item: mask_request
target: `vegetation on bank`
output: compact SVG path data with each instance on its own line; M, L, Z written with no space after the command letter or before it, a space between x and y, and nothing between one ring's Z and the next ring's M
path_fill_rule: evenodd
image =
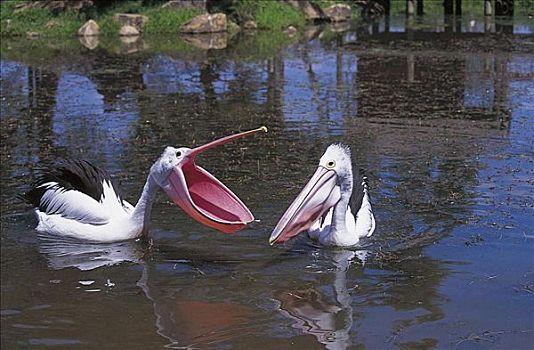
M103 36L117 35L120 25L113 20L113 13L133 13L148 16L149 20L144 29L144 33L176 33L182 24L203 12L201 9L192 8L169 9L160 7L166 1L160 0L128 1L114 0L103 6L94 6L84 11L69 11L54 13L47 9L27 9L23 11L15 11L17 5L28 1L22 0L1 1L0 24L0 36L23 36L30 32L36 32L45 37L53 37L75 35L77 31L87 20L92 19L98 23ZM243 0L221 0L215 2L211 12L224 12L234 22L241 24L248 20L255 20L259 29L280 30L292 25L298 28L304 26L306 21L303 12L281 1ZM324 8L337 3L347 3L349 0L316 0L315 2Z
M121 26L113 20L114 13L128 13L141 14L150 18L143 31L148 34L177 33L181 25L204 11L197 8L188 8L172 9L160 7L168 0L110 0L95 2L95 5L83 11L77 11L73 10L55 13L47 9L29 9L22 11L15 12L17 5L28 2L28 0L5 0L0 2L0 36L24 36L31 31L45 37L75 36L79 28L89 19L94 19L99 24L102 36L116 36ZM279 0L217 0L211 4L211 12L223 12L227 14L228 19L238 24L242 24L249 20L254 20L259 29L280 31L291 25L301 29L306 22L303 12ZM464 15L483 15L483 0L463 1L462 8ZM519 15L531 15L534 11L534 2L527 0L516 0L515 12ZM424 12L428 15L439 15L443 13L443 1L424 1ZM360 10L354 6L354 0L312 0L324 9L334 4L344 3L353 5L353 17L358 17ZM391 15L405 14L406 1L391 1Z
M224 6L225 2L221 2L218 6L222 12L229 14L230 19L238 23L244 22L248 20L254 20L260 29L283 29L290 25L298 27L305 25L305 19L302 12L282 2L274 1L241 0L225 1L231 4L228 6Z
M30 9L18 12L15 11L16 6L26 1L18 0L14 1L5 1L1 2L0 23L0 36L20 36L25 35L29 32L36 32L46 37L71 36L75 35L80 27L89 19L93 19L99 24L102 36L118 35L120 25L113 18L114 13L133 13L148 16L149 20L144 28L144 33L176 33L180 26L192 18L202 13L201 9L187 8L177 10L173 9L162 9L161 5L143 6L141 2L135 1L118 2L112 5L100 9L96 8L78 12L73 10L62 12L56 14L47 9Z

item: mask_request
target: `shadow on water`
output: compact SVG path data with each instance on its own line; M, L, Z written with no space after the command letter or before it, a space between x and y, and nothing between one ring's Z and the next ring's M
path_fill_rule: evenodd
M88 347L118 346L136 348L197 346L203 348L403 348L466 347L490 342L518 348L532 341L532 318L526 313L534 266L528 254L532 250L531 227L533 160L532 128L534 60L531 49L532 26L518 20L487 23L487 19L409 21L393 19L389 21L308 28L293 39L262 34L189 43L170 38L145 38L140 42L63 42L2 40L1 104L2 152L2 346L45 346L82 344ZM235 191L262 221L233 236L218 234L198 225L159 195L154 206L150 242L127 242L103 245L61 241L36 236L27 206L14 199L35 178L40 168L64 157L83 157L105 168L122 182L127 201L135 202L150 166L165 145L194 146L231 132L267 124L271 133L211 151L198 162ZM351 145L354 163L367 171L378 229L362 250L330 250L312 246L304 235L286 246L269 247L266 240L281 214L312 173L324 149L333 141ZM488 305L505 305L515 321L504 325ZM485 257L503 250L510 261L496 266ZM479 280L495 281L495 287L486 286L487 296L476 298ZM480 299L486 304L472 307Z

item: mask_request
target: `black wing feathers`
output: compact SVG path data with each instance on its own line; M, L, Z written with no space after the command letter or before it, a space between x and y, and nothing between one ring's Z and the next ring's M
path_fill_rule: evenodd
M103 192L103 181L107 181L111 183L115 189L120 201L122 202L118 189L107 172L99 168L84 160L64 160L55 168L47 171L40 175L32 186L32 189L23 195L26 200L35 207L39 207L40 210L45 211L47 209L42 207L41 198L48 189L48 186L41 185L52 182L57 183L57 187L64 191L76 190L85 194L91 197L97 201L101 200Z
M354 216L356 216L362 205L363 199L365 194L364 189L368 189L368 182L367 177L363 175L362 171L358 171L354 176L353 183L353 190L352 195L349 201L349 205Z

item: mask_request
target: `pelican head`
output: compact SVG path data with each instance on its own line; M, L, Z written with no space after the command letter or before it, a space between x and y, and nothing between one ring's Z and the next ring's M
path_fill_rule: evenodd
M276 226L271 235L269 240L270 244L279 243L286 241L299 233L308 229L327 211L335 206L340 200L343 195L350 197L352 191L353 181L350 149L346 146L339 144L332 144L327 149L321 158L317 169L311 178L297 197L286 211Z
M166 147L162 155L151 168L151 174L156 182L167 194L170 198L188 214L196 220L205 225L226 233L234 233L241 229L254 220L253 215L243 202L229 189L221 182L207 171L195 163L195 157L207 150L246 136L249 136L261 131L267 132L266 126L256 129L228 136L195 148L179 147L181 148Z

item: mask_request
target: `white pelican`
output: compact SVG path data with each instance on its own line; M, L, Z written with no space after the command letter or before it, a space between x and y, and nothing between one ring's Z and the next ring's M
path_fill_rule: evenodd
M366 177L357 176L354 180L353 176L350 149L346 146L339 144L331 144L320 160L318 168L304 188L286 211L271 234L269 244L273 244L286 241L306 229L310 237L327 246L353 246L359 243L360 238L371 236L375 228L375 221L369 197L367 181Z
M257 129L231 135L192 149L185 147L178 148L166 147L161 156L152 166L140 197L135 207L121 198L120 193L107 172L85 161L77 160L65 161L57 168L41 175L33 186L24 196L33 206L38 220L37 231L57 235L92 241L111 242L137 238L147 231L152 204L158 187L162 188L173 201L192 217L203 224L226 233L233 233L241 229L254 220L253 215L241 200L215 177L195 163L195 157L206 150L261 131L267 131L266 126Z

